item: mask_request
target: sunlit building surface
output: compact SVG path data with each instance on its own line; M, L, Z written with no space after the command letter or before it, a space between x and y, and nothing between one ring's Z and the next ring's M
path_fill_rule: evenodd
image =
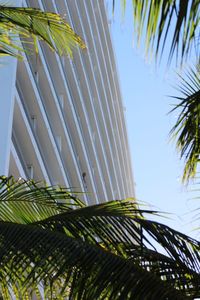
M54 53L43 43L39 43L39 54L24 55L24 61L17 61L16 72L12 70L13 80L6 83L10 92L3 100L6 104L8 116L6 120L8 126L4 125L7 135L10 139L3 150L7 164L0 170L5 170L5 173L19 177L32 178L37 181L44 180L50 184L57 184L69 187L73 190L88 192L81 197L89 204L115 199L121 199L134 196L134 190L128 141L122 100L120 90L118 77L104 1L100 0L32 0L23 2L23 4L41 8L48 11L54 11L65 17L75 31L82 37L86 44L87 50L75 49L72 60L66 56L60 57ZM7 101L6 97L13 97L14 101ZM1 85L3 79L0 73Z

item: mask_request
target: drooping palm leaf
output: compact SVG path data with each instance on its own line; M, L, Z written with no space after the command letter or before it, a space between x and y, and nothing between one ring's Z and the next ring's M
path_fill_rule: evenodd
M200 247L199 242L177 232L164 225L145 219L143 215L147 213L151 215L157 213L152 211L140 210L133 200L115 201L86 208L72 197L72 208L69 200L70 194L52 187L47 189L30 182L15 182L2 176L1 180L0 209L0 216L4 210L4 202L13 203L9 208L14 214L11 224L11 212L7 216L9 222L6 222L6 211L3 215L4 219L0 223L0 289L5 299L11 299L5 297L11 290L15 292L16 296L30 298L31 291L37 291L38 285L42 286L47 299L53 297L57 299L67 297L71 299L190 299L199 296L199 270L200 260L199 255ZM45 205L54 209L49 211L49 218L44 219L43 211L38 208ZM36 204L38 209L33 223L34 213L31 220L27 211L28 205L31 211ZM161 254L157 252L155 242L161 245L167 254ZM18 202L25 202L27 207L20 212ZM63 209L58 205L62 198L64 194ZM38 197L38 201L33 197Z
M175 231L164 225L144 219L141 215L148 212L136 209L134 204L128 201L106 203L96 206L76 210L72 212L67 212L50 218L38 223L47 228L65 233L71 237L78 238L93 244L98 244L98 246L122 257L131 259L138 263L146 270L152 270L162 279L172 283L176 287L182 290L186 289L188 295L196 295L200 287L199 283L200 275L200 259L199 255L200 247L200 243L182 234ZM155 242L159 243L168 254L170 256L162 255L157 252L154 246ZM154 239L149 241L149 234ZM150 215L155 212L149 211ZM147 247L151 246L152 250Z
M170 133L172 138L176 140L176 144L177 148L180 153L180 157L185 159L185 166L183 176L183 181L187 181L192 178L196 175L200 154L200 65L197 63L196 67L190 68L184 77L183 76L179 76L181 80L180 89L182 96L172 98L178 99L179 103L175 105L175 108L171 111L176 111L179 115L175 124Z
M146 49L147 53L154 51L156 57L162 54L165 47L169 44L169 61L170 61L175 51L178 59L178 54L180 55L181 61L187 58L193 46L199 54L198 48L200 33L200 11L199 0L146 0L140 1L136 0L132 0L133 12L133 18L136 36L137 34L138 44L143 34L145 35L146 43ZM126 5L126 1L121 1L123 9L124 10ZM113 1L113 9L116 4L114 0Z
M18 223L29 223L41 220L67 210L72 210L72 205L79 208L85 206L83 202L76 197L73 196L69 189L53 186L45 186L44 183L24 180L21 179L17 181L12 177L0 176L0 220Z
M5 282L5 278L15 285L20 287L20 291L23 295L24 291L31 287L42 282L43 286L49 285L53 288L53 284L60 280L60 285L66 293L68 290L69 299L153 299L188 299L185 294L175 289L167 282L163 282L155 275L145 270L131 260L128 260L80 240L68 237L60 233L42 229L32 225L25 225L0 222L0 251L1 265L0 276L1 280Z
M19 35L25 43L28 37L32 37L35 42L36 39L40 40L44 40L50 47L52 49L58 52L60 55L65 54L72 55L72 49L76 46L83 48L85 48L85 45L81 38L75 33L67 22L59 15L54 13L46 12L41 11L40 9L32 8L8 7L0 5L0 55L11 55L17 57L21 56L16 50L23 50L19 41Z

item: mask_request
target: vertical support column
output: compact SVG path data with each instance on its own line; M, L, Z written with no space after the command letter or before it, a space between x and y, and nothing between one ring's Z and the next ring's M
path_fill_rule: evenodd
M13 116L14 104L15 84L16 80L16 75L17 59L8 56L0 58L0 117L0 175L8 175L9 162L10 154L11 143L12 127ZM10 5L16 6L21 4L23 0L12 0Z
M0 113L0 175L8 175L9 160L10 154L11 141L12 129L13 114L14 106L14 97L15 89L16 73L17 59L9 57L5 57L0 59L0 102L1 106Z

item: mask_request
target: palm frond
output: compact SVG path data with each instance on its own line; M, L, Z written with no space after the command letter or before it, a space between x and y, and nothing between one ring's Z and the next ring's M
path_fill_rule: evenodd
M200 66L198 63L195 68L191 68L186 72L186 76L179 76L181 80L180 91L183 95L179 97L176 96L172 98L178 99L179 102L172 111L178 111L179 116L178 117L176 123L173 127L170 133L172 139L176 140L176 144L177 148L180 153L180 158L185 158L185 164L183 176L183 181L187 181L192 178L196 175L200 154Z
M147 55L153 51L157 57L162 55L164 48L168 45L170 45L169 50L169 61L171 60L174 53L175 53L178 60L178 53L181 58L181 62L185 59L187 59L193 46L198 52L198 45L200 34L200 25L199 27L200 17L199 0L178 0L180 1L172 0L143 0L145 1L132 0L133 12L133 17L135 32L139 44L143 34L145 35L146 45L146 51ZM122 6L124 11L126 5L126 1L122 1L123 5ZM116 4L113 0L113 11Z
M30 181L21 179L17 181L12 177L0 176L0 220L18 223L29 223L37 221L42 220L49 217L64 211L72 210L72 205L75 209L75 207L80 208L85 206L85 204L71 193L69 189L53 186L45 186L45 183L39 182L37 183L31 180Z
M71 238L63 234L42 229L32 225L14 224L10 223L0 222L1 241L0 246L1 267L0 274L0 278L3 280L7 279L16 286L20 287L20 291L22 295L31 287L42 282L43 286L49 286L53 289L53 284L59 282L61 287L60 294L68 292L69 299L133 299L153 299L173 299L191 299L183 293L175 289L168 283L160 280L157 276L145 270L130 260L125 259L103 250L80 240Z
M133 261L138 264L147 271L151 271L162 280L169 282L178 289L182 290L186 290L185 295L197 295L199 290L200 266L200 259L199 255L200 247L200 243L161 224L148 220L143 217L143 213L156 214L156 212L150 211L145 211L136 209L135 204L128 201L116 201L96 206L84 208L54 216L41 222L37 222L37 225L41 224L43 228L51 228L51 230L59 231L66 234L71 237L96 245L102 249L129 260ZM168 255L162 255L155 249L155 242L159 244Z
M50 47L52 49L56 51L61 55L66 54L72 55L72 49L77 46L85 49L85 45L81 38L74 32L70 26L60 15L53 13L48 12L44 12L39 9L33 8L7 7L0 4L0 55L11 55L16 57L20 57L20 54L18 54L18 50L23 51L23 49L19 40L19 36L25 44L29 37L32 37L35 45L36 45L35 41L36 39L45 41Z
M2 177L0 187L0 214L1 218L0 223L0 290L5 299L11 299L10 292L14 292L18 298L24 298L31 299L31 293L38 291L38 286L42 286L46 299L64 297L71 299L147 299L192 299L199 296L200 260L200 243L162 224L146 219L143 215L157 215L157 211L140 210L134 200L113 201L89 207L85 207L80 201L75 199L68 191L53 187L44 187L31 181L14 182L13 178ZM48 207L45 213L48 217L44 219L44 215L39 208L46 205ZM4 203L8 203L9 213L5 212ZM163 255L157 249L157 244L163 248ZM28 208L33 214L31 219ZM36 205L36 213L32 207ZM26 203L25 209L22 204Z

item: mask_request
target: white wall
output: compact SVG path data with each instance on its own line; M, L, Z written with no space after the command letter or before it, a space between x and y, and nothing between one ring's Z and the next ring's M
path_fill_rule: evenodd
M17 62L16 59L10 57L0 58L0 87L1 91L0 98L0 102L1 106L0 111L0 175L7 175L8 171L9 160L11 143L12 125L13 116L14 98L15 89L16 69Z
M0 175L7 175L9 162L11 142L12 124L13 115L14 99L15 88L16 72L17 60L11 57L0 58L0 91L1 89L0 98ZM15 0L8 3L15 5L20 5L22 0Z

